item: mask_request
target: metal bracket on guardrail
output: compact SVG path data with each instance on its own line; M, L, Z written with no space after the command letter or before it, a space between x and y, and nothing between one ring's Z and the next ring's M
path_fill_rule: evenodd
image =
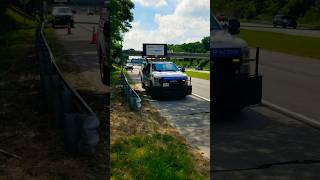
M121 80L123 88L123 92L125 95L126 99L129 104L130 108L134 111L139 111L141 108L141 99L137 93L131 88L129 83L123 71L124 71L122 68L121 75Z
M43 92L47 100L48 108L53 114L55 118L55 125L63 129L64 135L65 150L69 153L93 154L95 150L95 146L98 144L99 140L98 128L100 122L98 118L88 105L77 92L76 90L72 88L64 78L64 77L60 70L56 64L52 53L43 33L44 23L42 23L37 29L36 35L37 35L35 44L39 61L39 65L40 81Z

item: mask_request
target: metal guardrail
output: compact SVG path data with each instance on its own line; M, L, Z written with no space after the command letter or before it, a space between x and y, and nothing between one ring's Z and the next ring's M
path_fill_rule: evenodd
M132 89L127 79L127 78L124 73L124 69L122 67L121 76L121 80L123 89L123 93L124 93L127 100L131 109L135 111L139 111L141 108L141 99L137 93Z
M36 50L39 62L40 76L41 87L46 98L49 110L54 114L55 120L55 125L63 129L65 150L69 153L76 154L76 153L87 154L93 154L95 151L95 147L99 141L98 127L100 122L97 116L78 93L68 84L56 63L53 55L44 35L43 28L44 30L44 23L42 23L37 27L35 46L36 44Z

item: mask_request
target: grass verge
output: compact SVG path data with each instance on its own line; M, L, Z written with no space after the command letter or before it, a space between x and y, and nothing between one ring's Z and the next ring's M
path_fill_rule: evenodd
M170 135L154 134L153 135L139 136L133 136L120 141L112 145L111 150L111 167L113 171L112 178L110 179L149 179L147 178L156 179L204 179L195 169L192 163L192 159L187 150L186 145L181 142Z
M314 58L320 59L319 46L320 48L320 38L312 37L297 36L271 32L267 32L251 30L241 29L241 33L237 36L246 40L251 47L258 47L269 50L296 55Z
M35 37L36 22L31 21L27 19L27 26L24 28L22 28L23 17L16 13L10 10L7 10L6 15L6 24L0 23L3 26L2 29L11 29L1 33L0 40L0 76L9 71L10 67L14 64L17 59L23 58L20 56L25 55L26 51L31 44Z
M111 136L111 163L111 179L209 179L209 164L208 160L204 159L200 153L192 148L167 121L144 97L143 93L139 93L142 100L142 107L141 112L133 112L129 109L128 104L122 94L120 83L120 72L114 72L114 82L118 82L111 87L111 112L110 116Z
M210 74L209 73L205 73L190 71L186 71L186 74L191 77L202 79L206 80L210 80Z

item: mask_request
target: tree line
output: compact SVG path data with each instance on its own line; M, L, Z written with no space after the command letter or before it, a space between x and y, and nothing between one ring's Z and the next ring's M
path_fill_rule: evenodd
M168 45L168 49L174 52L181 52L198 53L205 53L209 51L210 51L210 38L208 37L204 37L201 41L188 43L178 44L172 44Z
M211 9L214 14L218 13L229 16L233 16L238 18L247 19L261 19L270 20L274 15L278 14L282 14L291 16L297 19L307 23L315 23L319 21L320 15L320 0L211 0Z

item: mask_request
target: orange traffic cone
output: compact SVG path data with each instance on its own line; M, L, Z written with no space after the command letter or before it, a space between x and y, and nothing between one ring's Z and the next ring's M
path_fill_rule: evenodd
M93 26L93 30L92 35L91 44L97 44L97 35L95 30L95 26Z
M67 34L70 35L72 34L71 29L71 27L69 23L67 29Z

